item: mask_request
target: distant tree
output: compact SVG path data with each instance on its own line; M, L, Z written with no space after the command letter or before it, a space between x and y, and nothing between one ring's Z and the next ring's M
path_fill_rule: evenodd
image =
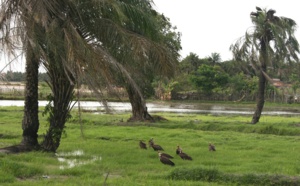
M221 61L221 55L218 53L212 53L208 58L208 59L212 64L213 65L217 64L215 63L220 63Z
M225 61L221 63L217 64L220 65L223 70L231 76L237 75L238 74L242 72L244 74L250 76L254 76L255 74L255 73L250 65L246 63L242 64L241 63L240 61L230 60L229 61Z
M39 73L38 77L40 78L38 78L40 83L41 82L49 81L49 77L47 73L43 72L44 73Z
M257 82L257 78L256 76L252 77L241 72L240 73L230 76L229 81L229 86L231 89L232 93L235 93L241 96L241 99L249 95L253 95L257 90L257 85L256 80Z
M292 88L295 95L297 93L297 89L299 89L300 87L300 78L298 74L293 73L293 74L290 75L290 79L292 84Z
M209 62L207 58L201 59L199 58L197 54L191 52L188 56L187 56L179 63L180 73L184 73L189 74L193 72L197 71L198 67L202 64L208 64Z
M194 74L190 76L190 80L198 90L200 90L208 94L211 93L212 93L213 89L218 88L216 87L221 87L227 84L229 79L229 76L218 66L217 65L213 66L202 64Z
M5 77L6 80L9 81L18 82L25 81L25 73L19 72L7 71Z
M258 85L257 102L257 106L251 122L253 124L259 123L265 100L265 90L268 76L267 74L268 66L277 61L283 61L287 62L298 59L297 53L299 53L299 45L294 35L296 28L296 24L294 20L284 17L278 17L274 15L276 11L272 9L267 10L265 9L257 8L257 12L251 12L250 16L253 24L253 28L246 32L245 36L240 38L235 44L231 45L230 48L234 55L236 61L245 61L251 64L251 65L259 79Z

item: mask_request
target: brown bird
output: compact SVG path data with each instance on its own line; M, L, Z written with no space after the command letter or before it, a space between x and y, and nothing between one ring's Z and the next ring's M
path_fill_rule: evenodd
M158 150L164 151L164 150L160 145L154 144L150 144L150 145L154 150L155 151L160 151Z
M183 150L181 150L178 155L184 160L192 160L192 157L191 157L185 153L183 152L181 151Z
M159 151L157 152L161 154L161 156L165 157L169 159L173 159L174 157L166 153L163 153Z
M155 150L153 151L158 151L159 150L164 151L164 150L160 145L154 144L153 138L149 140L149 146L153 148Z
M209 146L209 151L216 151L215 146L214 145L210 143Z
M182 152L182 150L178 144L176 151L177 156L180 152L181 150Z
M141 140L140 139L139 145L141 149L147 149L146 143L145 143Z
M163 156L161 152L158 152L159 158L162 163L166 165L175 166L175 163L173 162L168 158L164 156Z

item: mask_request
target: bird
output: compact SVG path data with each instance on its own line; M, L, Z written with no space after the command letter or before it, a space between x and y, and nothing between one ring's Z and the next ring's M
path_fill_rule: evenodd
M164 149L159 145L152 143L151 145L150 143L150 148L151 146L154 150L155 151L160 151L158 150L164 151Z
M161 154L161 156L165 157L169 159L173 159L174 157L166 153L163 153L159 151L157 152Z
M146 143L145 143L141 140L140 139L139 145L141 149L147 149Z
M160 145L154 144L153 138L152 137L149 141L149 146L153 148L155 150L153 151L158 151L159 150L164 151L164 150Z
M215 146L213 144L209 143L209 151L216 151Z
M182 150L178 144L176 151L177 156L180 152L181 150L182 152Z
M182 158L180 159L187 160L192 160L192 157L183 152L182 151L181 149L178 155Z
M175 163L173 162L168 158L164 156L163 156L161 152L158 152L159 158L162 163L166 165L175 166Z

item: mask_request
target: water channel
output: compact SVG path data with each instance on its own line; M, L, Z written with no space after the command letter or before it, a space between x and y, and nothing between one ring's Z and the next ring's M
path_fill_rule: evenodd
M214 114L218 115L222 114L226 115L230 114L243 115L252 115L255 109L255 105L251 106L252 107L246 106L233 106L228 105L228 106L221 104L212 104L190 103L183 103L161 102L156 102L154 103L147 103L147 106L149 113L165 112L174 113L187 113L185 114L192 113ZM265 107L262 114L267 115L296 115L300 114L300 112L298 109L282 108L269 108L269 109ZM105 108L102 103L94 101L81 101L80 105L82 109L101 113L105 113ZM118 113L131 112L131 106L129 102L109 102L108 105L110 109L114 112ZM24 106L24 100L0 100L0 107L7 106ZM47 101L39 101L39 106L45 106L47 103ZM75 103L74 109L76 109L79 103Z

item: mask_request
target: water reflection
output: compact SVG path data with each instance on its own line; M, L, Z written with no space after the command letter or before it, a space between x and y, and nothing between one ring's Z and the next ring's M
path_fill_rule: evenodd
M250 115L254 113L254 108L247 107L243 107L239 106L239 107L219 105L207 104L208 105L203 104L189 103L161 103L147 103L148 111L151 113L159 112L182 113L191 113L218 114L229 114L246 115ZM80 105L82 109L87 110L93 111L97 113L105 113L105 108L103 104L98 102L92 101L80 101ZM109 102L108 105L112 111L118 113L131 112L131 104L128 102ZM265 108L262 114L267 115L295 115L299 114L299 110L292 111L280 108L276 108L272 110ZM16 100L17 101L11 100L0 100L0 106L24 106L24 101ZM39 106L45 106L47 103L47 101L39 101ZM79 104L75 104L74 108L76 108Z

